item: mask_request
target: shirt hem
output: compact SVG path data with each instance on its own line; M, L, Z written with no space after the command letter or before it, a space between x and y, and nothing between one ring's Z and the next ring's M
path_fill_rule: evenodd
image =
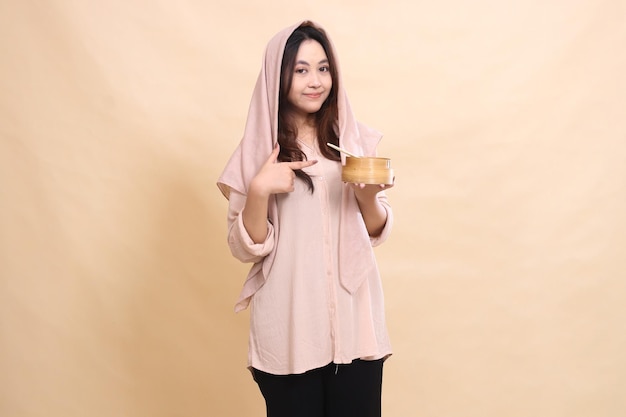
M344 364L349 364L358 359L362 360L371 361L382 359L385 361L394 354L391 350L384 353L380 353L369 355L357 355L352 359L345 361L338 361L336 362L332 359L321 364L316 364L311 367L301 368L296 368L292 370L279 370L266 367L261 364L256 364L249 362L246 368L251 371L254 369L274 375L296 375L305 373L313 370L322 368L331 363L343 365Z

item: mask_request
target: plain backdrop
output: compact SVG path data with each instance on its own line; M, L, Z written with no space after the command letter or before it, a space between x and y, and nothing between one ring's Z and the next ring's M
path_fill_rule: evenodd
M626 3L622 0L286 1L64 1L0 0L0 415L4 417L70 416L189 417L264 416L264 403L246 368L248 312L235 315L232 308L249 267L231 258L226 242L226 203L214 183L242 134L249 101L267 40L279 30L307 17L324 25L336 45L349 97L359 120L385 133L379 152L391 159L398 183L388 194L397 216L392 238L376 251L386 293L388 321L395 354L385 363L384 412L385 417L619 417L626 408L626 63Z

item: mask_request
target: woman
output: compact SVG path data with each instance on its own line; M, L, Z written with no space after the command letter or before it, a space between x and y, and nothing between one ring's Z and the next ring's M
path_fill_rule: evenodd
M253 264L236 306L237 312L250 306L249 367L266 401L268 417L380 417L383 361L392 353L385 323L382 287L372 248L386 239L391 229L393 215L383 190L393 185L345 184L341 182L342 155L327 146L329 142L364 156L374 156L381 135L355 120L341 84L334 48L323 29L307 21L282 30L268 43L262 69L254 91L243 138L218 181L218 186L229 200L228 241L233 256Z

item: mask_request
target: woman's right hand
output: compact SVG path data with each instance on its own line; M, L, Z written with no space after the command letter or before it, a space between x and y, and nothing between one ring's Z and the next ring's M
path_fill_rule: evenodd
M269 195L274 194L291 192L294 190L295 176L294 170L304 168L317 163L317 160L307 161L285 162L277 162L280 149L277 144L269 157L251 182L242 215L243 224L253 242L258 243L264 242L268 234L268 211Z
M250 185L249 194L253 193L259 196L268 197L272 194L288 193L294 191L295 179L296 178L294 170L305 168L314 165L318 160L286 162L276 162L281 148L277 144L267 160L252 181Z

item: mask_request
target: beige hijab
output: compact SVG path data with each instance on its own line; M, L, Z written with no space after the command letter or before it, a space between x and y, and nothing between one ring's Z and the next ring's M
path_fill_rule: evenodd
M243 137L216 183L224 196L228 199L231 188L245 195L252 180L269 156L277 141L279 92L281 63L287 39L304 22L300 22L277 33L269 42L266 48L263 64L253 92ZM367 271L363 271L363 265L375 265L375 262L363 262L362 256L373 256L369 239L352 189L345 185L342 200L341 219L339 248L340 254L340 280L345 289L352 293L358 289ZM381 134L357 122L350 107L341 79L336 51L331 42L337 67L338 80L332 80L338 87L338 126L340 146L358 155L367 156L375 156L377 143L381 140ZM262 286L271 268L275 254L273 250L263 261L256 264L251 269L236 307L237 311L246 308L252 295ZM275 198L270 198L268 216L273 225L276 238L280 236L278 228L278 212ZM346 157L342 154L342 164ZM321 29L318 24L313 25Z

